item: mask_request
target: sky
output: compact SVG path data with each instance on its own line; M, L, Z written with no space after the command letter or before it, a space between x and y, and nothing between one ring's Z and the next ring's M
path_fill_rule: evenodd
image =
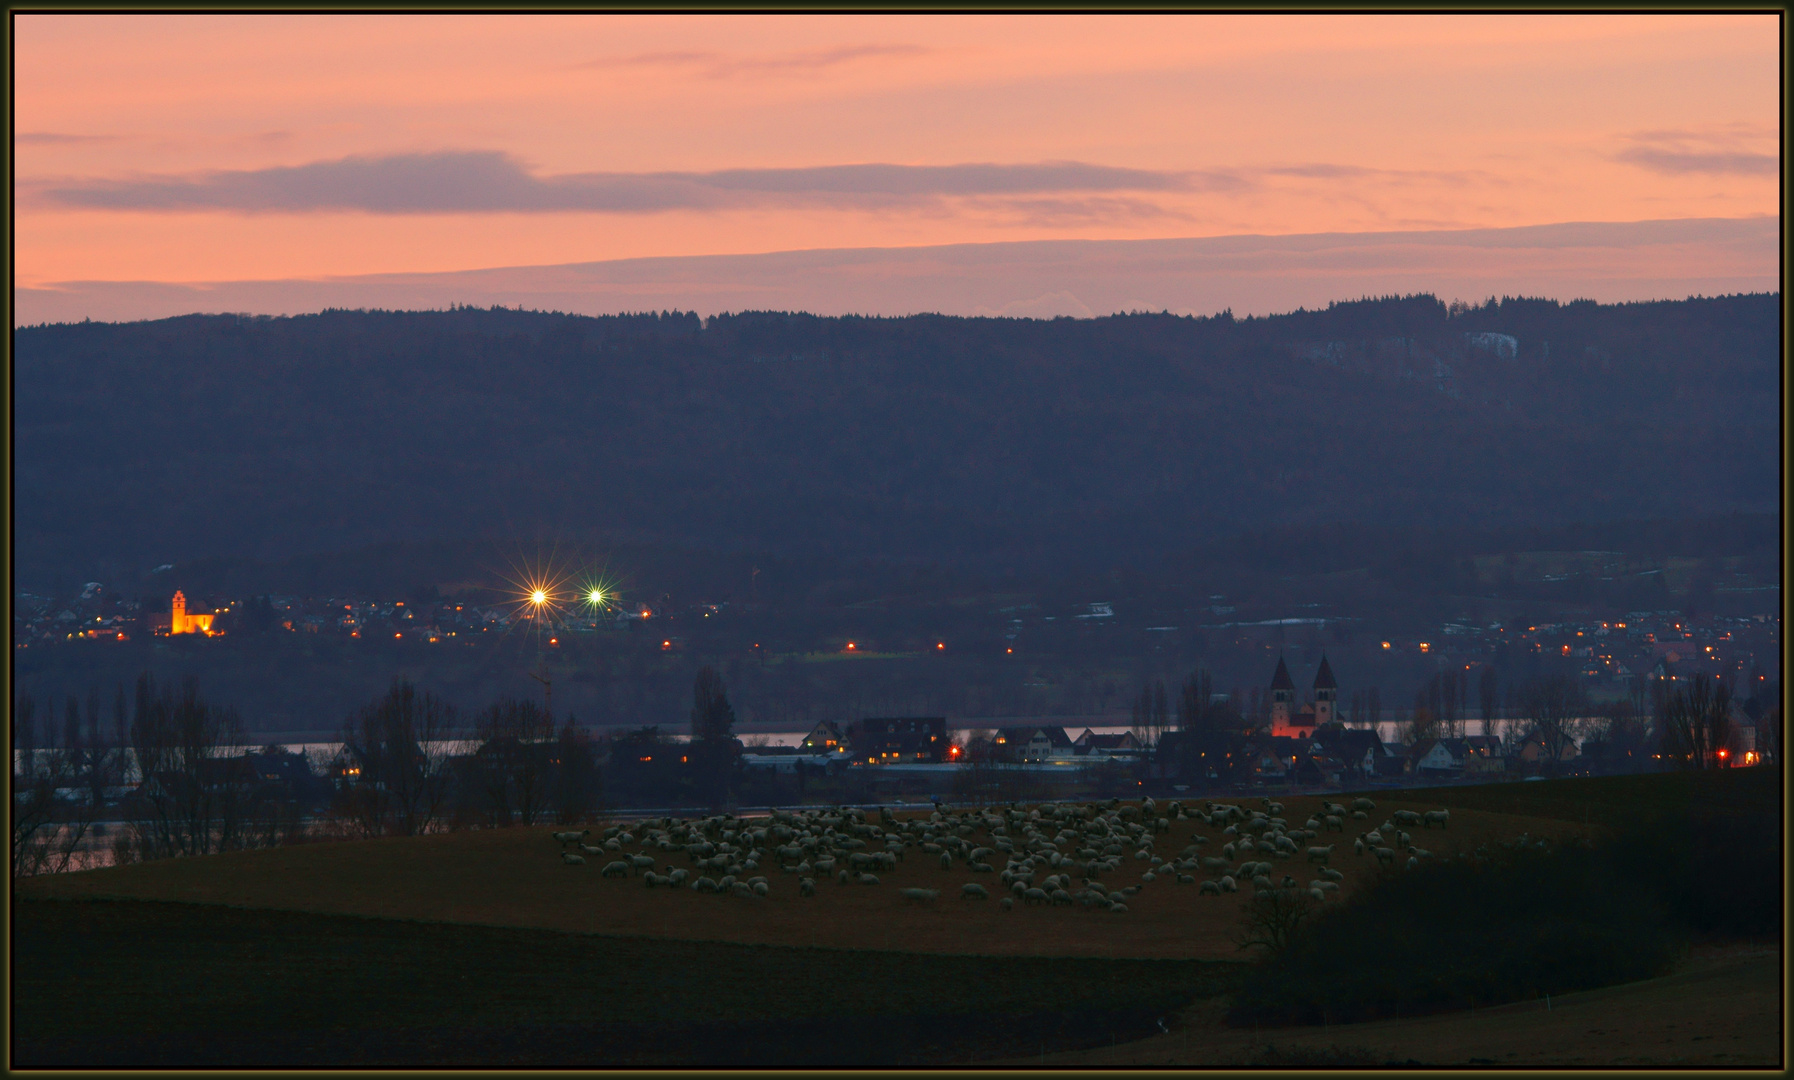
M1779 281L1779 19L1774 15L994 15L15 15L15 318L141 318L187 310L303 311L412 282L418 304L530 294L531 282L560 281L562 309L724 304L769 296L806 309L1096 315L1132 303L1178 310L1219 302L1239 270L1187 246L1152 297L1154 242L1256 236L1259 287L1241 302L1267 311L1375 292L1374 283L1441 281L1441 289L1569 290L1601 300L1668 298ZM1672 243L1659 225L1614 230L1567 262L1562 243L1533 244L1539 225L1683 222ZM1438 242L1437 238L1508 235L1494 274L1485 242ZM774 252L836 252L800 263L732 258ZM654 289L618 287L645 265L663 269ZM1323 260L1291 238L1340 237ZM838 288L843 258L857 268L851 297ZM961 265L925 289L927 265ZM962 245L1007 245L973 258ZM780 289L754 291L775 270Z

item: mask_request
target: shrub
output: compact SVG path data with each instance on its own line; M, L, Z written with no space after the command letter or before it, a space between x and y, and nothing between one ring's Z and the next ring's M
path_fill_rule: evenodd
M1343 1022L1499 1003L1652 977L1665 972L1691 936L1767 935L1779 926L1783 902L1779 817L1734 806L1676 807L1632 824L1598 845L1575 843L1551 850L1525 847L1385 873L1355 897L1303 922L1283 949L1247 975L1229 1013L1233 1022L1279 1023Z

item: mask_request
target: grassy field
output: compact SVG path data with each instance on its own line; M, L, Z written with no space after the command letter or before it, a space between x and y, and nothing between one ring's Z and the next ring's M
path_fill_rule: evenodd
M1683 814L1694 811L1779 814L1782 803L1780 772L1766 767L1686 773L1666 773L1580 778L1433 788L1412 793L1439 806L1523 817L1554 819L1591 826L1614 826L1657 814Z
M1573 995L1575 1001L1543 1015L1523 1004L1427 1018L1259 1033L1223 1027L1228 995L1244 973L1235 941L1242 896L1206 897L1161 878L1127 901L1127 914L958 900L959 885L975 879L998 893L994 875L943 870L917 849L876 887L820 880L816 897L799 897L795 876L768 869L772 895L748 900L645 887L640 878L602 879L598 865L566 866L546 829L512 829L360 842L326 843L24 879L13 883L14 1066L356 1066L785 1067L922 1066L1013 1059L1015 1064L1113 1065L1652 1064L1736 1064L1769 1061L1764 1026L1780 1018L1780 956L1759 951L1717 974L1698 962L1664 979ZM1716 777L1615 777L1380 794L1372 821L1350 824L1333 856L1348 897L1373 877L1368 861L1351 855L1350 836L1399 809L1453 808L1449 830L1413 830L1417 842L1440 854L1517 836L1597 836L1647 810L1684 807L1780 811L1779 778L1739 772ZM1172 855L1200 832L1218 849L1219 831L1184 821L1156 849ZM897 890L915 884L942 890L934 905L905 904ZM1319 797L1282 798L1292 826L1318 808ZM1111 888L1138 881L1147 864L1131 860L1103 880ZM1301 857L1278 861L1276 875L1314 876ZM687 865L683 854L660 853L661 867Z
M1221 999L1199 999L1166 1024L1172 1030L1130 1043L1040 1056L1023 1053L985 1065L1094 1069L1191 1067L1364 1068L1395 1066L1446 1068L1753 1068L1779 1071L1783 1066L1784 983L1779 944L1746 944L1699 950L1672 975L1554 998L1439 1015L1355 1024L1260 1030L1227 1026Z
M1196 887L1160 878L1127 901L1128 914L1080 908L1022 907L1002 913L994 897L1002 887L992 874L971 874L960 864L950 872L916 849L875 887L819 880L816 897L799 897L796 876L768 869L770 896L744 900L679 890L647 889L639 878L603 879L596 864L565 866L547 829L515 828L358 842L315 844L40 877L18 882L16 894L27 897L116 898L213 903L259 908L675 939L948 954L1067 956L1152 959L1240 959L1234 940L1241 896L1201 897ZM1454 811L1449 831L1414 832L1417 841L1437 853L1521 834L1563 836L1588 830L1579 823L1465 810ZM1350 831L1317 840L1339 844L1331 864L1345 873L1342 897L1370 878L1371 859L1353 856ZM1220 848L1220 831L1185 820L1158 840L1157 851L1173 855L1197 833L1207 836L1206 852ZM1101 880L1109 889L1139 882L1147 864L1131 860ZM897 890L909 885L940 889L942 898L931 906L904 904ZM1284 799L1285 817L1298 826L1321 801L1317 797ZM1277 861L1276 875L1290 873L1304 883L1315 875L1303 857ZM985 884L994 898L983 902L959 900L960 886L971 880ZM1378 800L1375 824L1395 808L1425 809L1438 803ZM690 865L683 854L659 853L663 868Z
M1196 999L1223 993L1240 965L1191 961L1000 958L700 943L138 901L20 900L13 906L13 1065L17 1067L542 1066L554 1067L931 1065L1022 1053L1047 1053L1135 1040Z

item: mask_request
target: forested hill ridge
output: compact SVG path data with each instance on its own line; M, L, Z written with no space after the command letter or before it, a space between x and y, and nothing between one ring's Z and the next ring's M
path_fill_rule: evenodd
M1538 525L1771 511L1779 505L1780 295L1618 305L1516 299L1450 308L1430 296L1370 300L1264 318L1127 315L1085 320L820 317L774 313L592 317L464 307L444 312L333 311L295 318L191 316L144 323L39 325L14 331L15 563L22 588L216 555L263 559L391 541L474 535L581 535L803 557L915 560L996 573L1102 568L1276 526L1358 522L1413 528Z

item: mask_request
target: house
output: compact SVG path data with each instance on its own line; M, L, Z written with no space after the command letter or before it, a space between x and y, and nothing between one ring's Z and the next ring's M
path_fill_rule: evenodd
M1051 726L1000 727L993 740L1000 755L1010 760L1025 763L1037 763L1052 760L1068 760L1075 756L1075 750L1063 727Z
M848 748L843 734L833 722L823 720L801 742L801 747L813 753L826 753L845 752Z
M1414 772L1437 774L1462 772L1466 750L1463 739L1429 739L1419 743L1409 751L1414 764Z
M1314 787L1339 785L1347 769L1346 764L1337 758L1322 755L1310 754L1300 758L1291 773L1291 777L1297 784Z
M1316 728L1311 741L1327 756L1339 759L1350 770L1362 776L1374 776L1377 771L1377 759L1389 757L1389 752L1376 731L1367 729L1348 729L1337 723Z
M1537 732L1530 732L1520 741L1516 755L1520 762L1527 765L1535 765L1548 760L1550 756L1546 750ZM1560 762L1574 759L1579 752L1574 740L1566 740L1559 757Z
M1154 751L1159 764L1173 766L1178 777L1186 781L1205 783L1209 781L1227 782L1233 777L1236 762L1243 763L1245 759L1241 751L1241 737L1237 732L1219 731L1170 731L1162 735Z
M898 718L867 718L850 724L844 738L854 764L941 763L947 759L949 745L945 717L902 717Z
M1087 757L1136 758L1143 753L1147 747L1130 731L1104 735L1098 734L1087 728L1071 745L1076 756Z
M1390 753L1375 758L1375 775L1379 778L1399 778L1409 775L1413 772L1413 759L1408 749L1398 744L1390 748Z

